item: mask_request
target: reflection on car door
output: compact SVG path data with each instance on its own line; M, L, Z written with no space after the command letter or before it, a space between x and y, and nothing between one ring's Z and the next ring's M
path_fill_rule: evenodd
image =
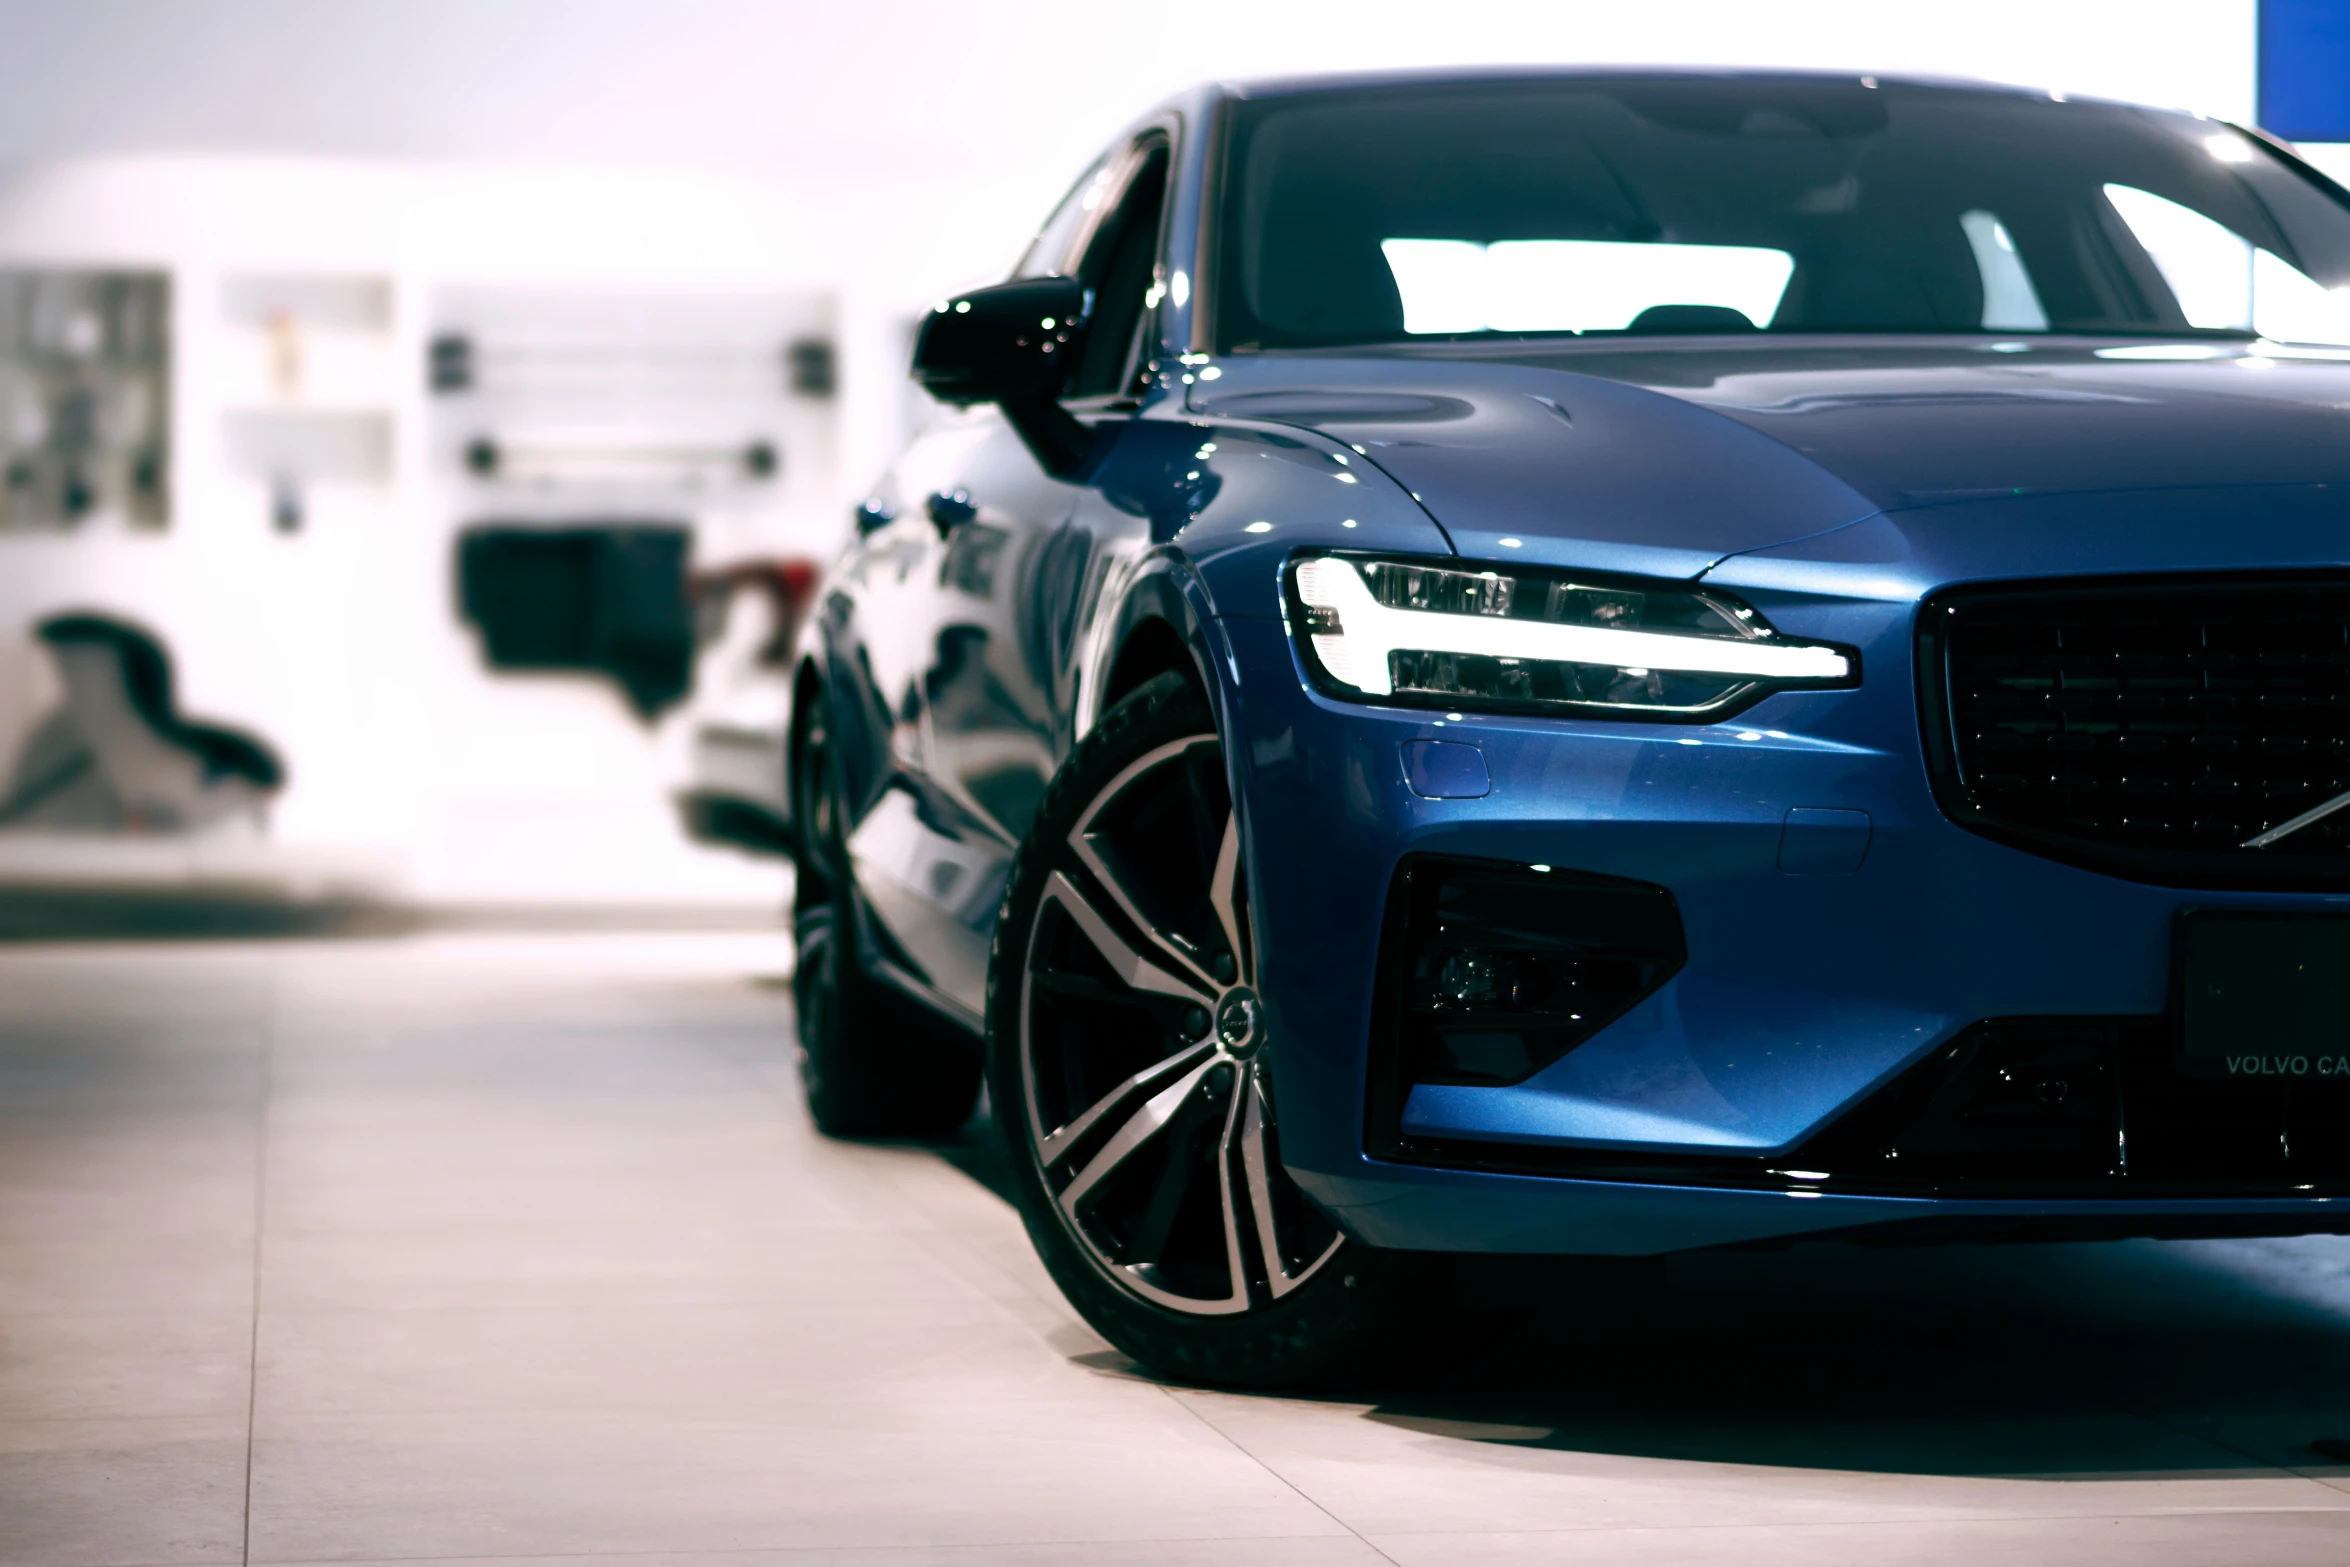
M1016 656L1017 572L1041 536L1067 517L1075 490L1045 477L1008 426L991 414L972 421L974 439L956 443L952 468L936 462L941 452L911 451L899 474L927 487L907 497L906 516L892 527L913 526L928 535L919 565L920 603L902 602L889 633L909 641L897 650L910 681L901 701L918 715L919 734L894 783L852 834L849 846L869 901L927 985L975 1017L984 998L986 953L1012 847L1033 803L1024 780L1051 772L1051 716L1021 674Z

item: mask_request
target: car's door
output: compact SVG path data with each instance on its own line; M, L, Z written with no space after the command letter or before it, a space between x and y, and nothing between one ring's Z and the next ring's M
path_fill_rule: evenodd
M861 885L920 982L975 1020L984 1001L987 951L1009 861L1067 744L1059 672L1067 664L1085 566L1084 534L1070 526L1080 487L1048 475L1009 424L990 409L910 448L895 472L902 516L889 528L919 552L898 601L903 657L919 660L920 671L898 708L918 714L919 742L908 747L901 784L880 797L849 839ZM1115 404L1132 375L1135 334L1152 281L1170 154L1164 132L1123 147L1082 180L1020 268L1022 275L1074 274L1094 290L1096 327L1067 386L1073 405L1098 417L1122 417Z
M970 597L975 612L944 636L926 686L931 700L934 777L963 808L970 835L1007 849L1019 841L1069 743L1067 678L1096 537L1073 520L1092 492L1045 477L1026 445L1007 437L984 454L993 470L972 480L978 514L948 536L946 577ZM1171 150L1167 132L1153 129L1132 143L1100 220L1078 237L1062 269L1088 285L1093 321L1063 389L1063 403L1088 424L1119 423L1130 417L1144 325L1153 299Z
M921 687L929 659L925 629L939 620L937 574L940 539L921 501L927 478L957 474L990 432L977 421L955 421L915 442L859 511L859 538L840 560L817 613L817 632L825 654L826 716L838 776L823 782L839 789L856 878L878 927L858 939L859 950L920 988L930 982L927 902L911 890L924 876L916 855L923 835L908 832L905 823L926 810L928 723Z

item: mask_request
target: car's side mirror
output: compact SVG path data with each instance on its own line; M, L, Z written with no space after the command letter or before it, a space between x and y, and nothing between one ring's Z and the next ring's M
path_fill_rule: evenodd
M1058 477L1077 477L1089 468L1097 445L1093 431L1062 409L1057 400L1084 342L1088 323L1088 290L1075 279L1053 276L995 284L943 301L926 316L916 340L912 376L931 395L954 406L996 402L1048 472Z
M1053 276L992 285L939 303L924 320L915 346L914 378L933 396L956 406L1056 398L1083 343L1087 290L1075 279Z

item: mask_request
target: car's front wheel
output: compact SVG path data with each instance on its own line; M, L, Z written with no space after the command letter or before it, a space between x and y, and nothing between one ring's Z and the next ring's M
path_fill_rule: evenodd
M1248 914L1238 821L1228 790L1221 745L1205 701L1177 675L1150 681L1107 714L1054 780L1014 869L996 939L988 1008L989 1087L1029 1233L1063 1292L1103 1337L1147 1366L1180 1377L1238 1385L1295 1384L1359 1367L1390 1347L1430 1297L1436 1259L1352 1243L1296 1186L1281 1164L1271 1061L1281 1042L1268 1032Z

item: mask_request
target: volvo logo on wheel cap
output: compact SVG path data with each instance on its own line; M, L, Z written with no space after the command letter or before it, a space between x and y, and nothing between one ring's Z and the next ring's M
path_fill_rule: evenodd
M1256 1051L1262 1040L1262 1019L1260 1002L1252 990L1237 987L1225 996L1217 1008L1216 1023L1217 1036L1225 1052L1236 1058L1245 1059Z

